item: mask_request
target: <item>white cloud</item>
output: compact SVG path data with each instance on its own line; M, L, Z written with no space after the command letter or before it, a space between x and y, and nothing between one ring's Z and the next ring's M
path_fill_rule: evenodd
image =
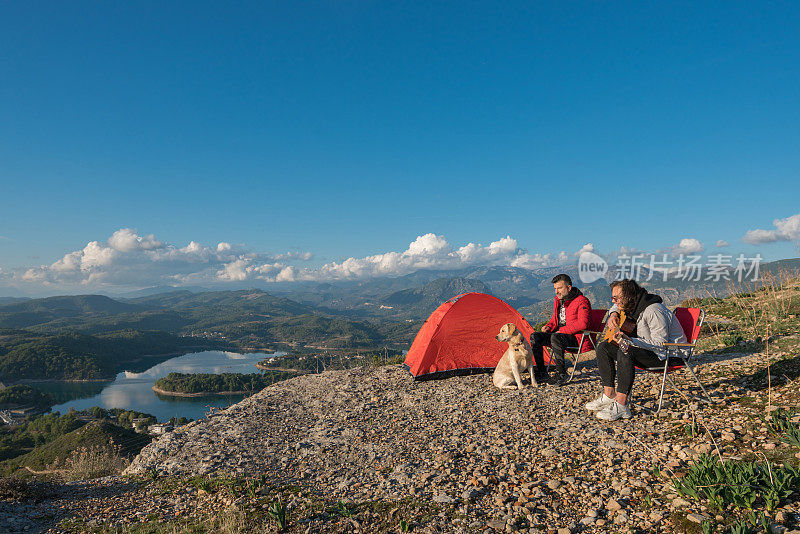
M552 265L554 260L551 254L529 254L525 253L514 258L509 265L513 267L532 269Z
M158 240L154 235L141 235L134 229L124 228L115 232L105 241L91 241L81 249L70 252L51 264L1 273L0 279L13 285L46 287L74 291L86 291L114 287L146 287L156 285L197 285L216 286L234 283L352 280L383 276L399 276L425 269L449 270L477 266L508 266L532 269L558 265L574 261L582 252L598 252L593 243L585 243L577 252L534 253L521 248L517 240L508 235L486 244L471 242L455 247L442 235L429 233L417 236L404 250L384 252L362 257L350 257L316 266L302 266L314 258L311 252L291 251L275 254L256 253L243 246L224 241L208 246L193 240L182 246ZM680 246L692 248L684 239Z
M281 261L297 260L304 261L309 261L313 259L314 255L310 252L287 252L285 253L274 255L274 259Z
M311 259L312 255L307 252L289 252L275 256L257 254L226 242L220 242L213 248L191 240L184 248L157 240L153 235L140 236L135 229L123 228L113 233L106 242L90 241L83 249L67 253L60 259L51 264L17 271L3 276L12 282L40 284L50 286L115 286L138 287L163 284L178 285L192 283L206 283L238 281L259 278L275 280L288 266L282 262Z
M751 244L759 244L783 241L800 241L800 212L784 219L776 219L772 222L776 229L770 230L757 229L747 231L743 239L744 242Z
M534 254L522 253L515 256L509 265L515 267L532 269L539 268L561 264L573 261L584 252L598 252L592 243L587 243L574 253L570 254L563 250L556 255L548 253L544 254Z
M725 247L729 246L729 242L721 239L716 242L716 247Z
M509 236L491 243L488 247L484 247L480 244L470 243L455 250L456 254L464 264L490 263L501 258L506 258L517 255L518 247L517 241ZM443 236L439 236L445 245L435 250L438 252L444 250L449 247ZM413 249L410 245L409 250Z
M280 282L288 282L297 280L297 269L292 266L284 266L280 271L275 277L275 281Z
M704 251L705 249L704 245L698 240L694 238L683 238L678 245L674 246L671 250L674 255L687 254L696 254Z
M217 272L217 277L222 280L235 281L245 281L248 277L248 268L244 259L239 259L224 265L222 269Z
M122 252L128 252L136 250L152 250L164 247L163 243L155 239L154 235L142 236L137 235L136 231L128 228L124 228L115 232L108 240L108 245L112 248Z
M556 260L549 254L530 254L518 246L518 242L509 235L485 246L480 244L470 243L454 249L443 236L430 233L417 237L404 252L387 252L361 258L348 258L342 261L329 263L317 269L299 269L292 272L293 279L316 280L358 279L379 276L399 276L423 269L456 269L479 265L483 266L500 265L527 268L543 267L567 259L568 255L562 252Z
M438 236L432 233L428 233L417 237L415 241L410 244L407 253L410 255L420 256L429 255L434 255L444 250L449 249L449 245L444 237L445 236Z

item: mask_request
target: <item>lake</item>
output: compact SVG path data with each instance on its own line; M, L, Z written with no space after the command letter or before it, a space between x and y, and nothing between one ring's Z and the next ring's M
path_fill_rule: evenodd
M118 374L114 381L98 382L58 382L38 383L36 387L51 394L60 403L51 409L66 414L70 407L81 410L97 406L104 408L121 408L152 414L160 421L166 421L171 417L204 418L211 407L222 408L241 401L245 396L222 396L187 398L156 395L151 389L157 379L165 376L171 372L192 373L257 373L255 363L265 358L267 354L259 353L242 354L220 351L204 351L171 358L139 373L127 371ZM272 356L279 356L286 353L276 353Z

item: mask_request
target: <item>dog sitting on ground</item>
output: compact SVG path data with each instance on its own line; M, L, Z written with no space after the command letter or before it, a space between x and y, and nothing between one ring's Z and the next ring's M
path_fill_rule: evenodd
M493 385L502 389L512 389L516 386L519 390L523 388L521 373L527 370L530 374L532 386L536 384L535 380L531 344L513 323L506 323L495 338L501 342L509 342L509 347L498 363L493 375Z

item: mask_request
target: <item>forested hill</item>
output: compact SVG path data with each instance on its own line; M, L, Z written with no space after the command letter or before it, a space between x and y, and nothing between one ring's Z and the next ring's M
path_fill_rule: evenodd
M384 299L385 306L397 307L405 314L411 316L427 316L442 303L457 295L470 292L490 293L488 286L480 280L457 277L459 278L443 278L435 280L418 288L404 290L393 293Z
M119 331L94 336L76 332L46 335L20 330L2 329L0 333L0 380L7 382L25 379L49 379L86 380L111 378L123 369L141 372L153 364L152 358L144 358L145 355L172 354L194 350L196 340L158 331Z
M95 295L36 299L0 307L0 326L48 335L74 333L100 335L121 331L160 331L182 336L190 336L200 340L213 341L239 348L274 348L275 343L298 343L302 345L328 343L332 346L369 346L387 342L405 343L414 338L411 327L384 321L373 323L348 318L258 290L241 290L198 293L178 291L121 301Z
M37 299L32 299L4 304L0 303L0 326L7 328L21 328L78 317L115 315L145 312L147 308L133 304L124 303L101 295L78 295L74 296L60 296Z
M87 379L110 378L120 371L139 365L149 366L153 362L141 361L143 355L188 352L210 348L244 351L310 347L346 348L409 345L418 327L416 323L384 321L371 322L343 317L258 290L242 290L198 293L177 291L122 301L99 295L88 295L32 299L0 306L0 381L43 378L60 379Z

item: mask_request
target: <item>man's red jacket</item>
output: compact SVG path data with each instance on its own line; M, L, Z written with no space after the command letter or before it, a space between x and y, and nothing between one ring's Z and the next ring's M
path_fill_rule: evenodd
M564 300L566 325L558 329L558 333L571 334L575 335L577 344L580 342L582 331L589 328L591 312L591 305L589 301L577 288L573 287ZM553 314L547 325L552 333L558 328L558 313L560 304L560 300L557 296L554 300ZM591 345L587 337L584 341L581 352L591 350Z

